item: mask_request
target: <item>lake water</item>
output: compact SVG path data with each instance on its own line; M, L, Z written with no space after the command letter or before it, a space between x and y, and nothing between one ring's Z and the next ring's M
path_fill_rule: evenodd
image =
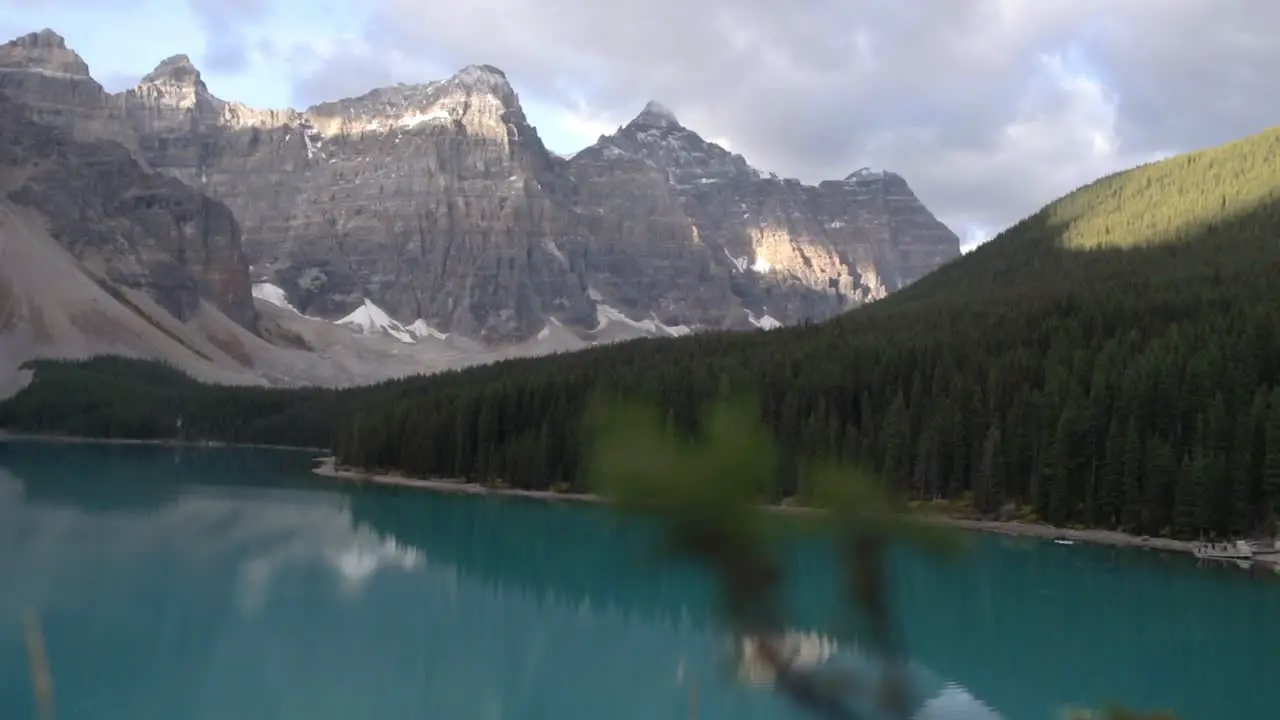
M799 717L763 686L738 682L714 621L714 597L695 573L655 561L646 527L601 508L524 500L437 495L390 488L349 489L309 474L310 455L284 451L0 442L0 719L36 718L21 619L32 608L41 616L60 720L450 720L516 718L532 720L660 720L690 718L690 694L695 693L699 720L768 720ZM964 559L950 563L906 557L894 560L897 600L913 657L937 708L957 698L1011 720L1053 718L1055 708L1121 697L1131 705L1173 708L1186 720L1238 720L1280 717L1280 582L1231 568L1204 568L1181 556L978 535ZM824 553L802 548L792 554L798 575L795 591L796 634L817 639L827 634L839 587Z

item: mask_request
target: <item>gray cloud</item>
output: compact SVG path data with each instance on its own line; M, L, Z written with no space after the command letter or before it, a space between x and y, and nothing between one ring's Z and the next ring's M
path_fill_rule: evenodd
M202 69L227 73L245 70L250 53L270 60L271 72L293 72L293 100L299 105L358 94L384 83L436 79L468 63L488 62L506 70L522 97L581 111L595 120L626 121L649 99L659 99L705 137L725 138L758 168L811 181L842 176L861 166L887 167L903 174L933 211L962 234L970 227L997 230L1085 181L1164 154L1217 144L1280 122L1274 97L1280 70L1280 2L1186 0L879 0L618 0L590 3L571 0L368 0L373 20L343 37L324 37L298 47L259 48L272 10L289 9L283 0L187 0L204 26L208 49Z
M440 78L458 68L424 67L422 62L414 62L403 57L392 48L375 49L359 41L347 41L335 52L321 52L310 46L297 46L286 51L285 56L291 67L308 69L296 77L291 100L295 107L304 107L320 102L361 95L372 89L402 82L411 83Z
M270 0L188 0L191 10L203 27L206 44L205 52L201 59L204 68L216 72L235 73L243 71L249 67L253 44L245 32L246 27L260 20L265 16Z
M483 61L505 68L521 91L551 101L579 101L596 114L624 122L651 96L673 108L685 123L707 136L724 137L760 168L810 180L841 176L865 164L902 172L932 209L962 233L969 226L998 229L1092 178L1167 153L1215 144L1277 122L1274 78L1280 76L1280 3L1207 3L1196 0L1038 0L1032 3L997 0L794 0L788 4L761 0L622 0L585 4L572 0L472 0L452 4L423 0L390 0L361 38L361 46L393 50L400 66L454 67ZM327 77L348 93L365 73L372 81L395 73L366 52L353 64L331 55L324 72L300 80L300 95L331 95Z

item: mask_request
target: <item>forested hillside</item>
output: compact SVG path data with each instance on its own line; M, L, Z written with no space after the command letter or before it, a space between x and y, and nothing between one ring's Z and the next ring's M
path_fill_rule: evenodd
M1270 131L1223 147L1171 159L1099 180L1050 205L971 253L889 299L818 326L743 335L718 334L671 340L634 342L571 355L512 362L352 391L273 391L206 388L176 377L139 378L147 366L121 361L40 365L34 384L0 408L0 427L113 435L171 436L177 415L187 436L333 446L344 464L537 487L578 484L582 413L594 392L640 395L666 407L673 422L690 423L700 405L721 391L752 392L790 459L779 470L777 496L794 494L795 459L832 454L869 463L912 498L967 498L979 512L994 513L1008 501L1030 506L1044 520L1187 536L1269 530L1280 509L1280 153L1280 131Z

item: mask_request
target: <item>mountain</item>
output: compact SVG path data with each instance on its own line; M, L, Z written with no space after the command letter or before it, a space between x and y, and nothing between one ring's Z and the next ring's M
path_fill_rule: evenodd
M203 314L217 314L232 333L256 334L258 322L237 226L229 209L178 181L144 170L118 142L77 139L64 128L35 121L31 109L0 94L0 209L0 359L0 386L7 385L4 375L25 358L52 355L80 356L108 352L164 358L207 380L255 382L251 372L184 326Z
M164 360L205 381L235 384L350 385L523 355L578 348L586 343L566 334L549 331L528 341L491 349L417 325L409 326L411 346L395 337L395 327L376 306L365 302L365 312L336 323L298 313L268 284L254 282L242 243L241 227L228 207L182 181L155 171L140 152L137 135L119 131L122 108L91 79L83 62L54 34L45 31L0 47L0 201L0 398L15 392L30 376L17 368L32 357L82 358L107 354ZM15 101L8 91L23 93L27 100Z
M805 319L822 319L859 304L882 298L958 256L958 239L920 204L900 175L863 171L816 187L762 175L743 159L682 126L669 110L651 101L632 122L574 156L569 164L591 222L589 234L604 251L595 275L597 287L608 287L624 307L657 307L661 317L673 293L665 283L645 293L646 280L685 272L676 285L700 292L700 297L677 296L687 308L691 299L706 311L693 315L692 324L707 326L723 315L732 327L737 313L756 326L773 318L788 324ZM692 250L698 253L693 263L686 255Z
M1223 536L1270 530L1280 513L1280 275L1280 127L1226 145L1161 161L1100 179L1046 206L972 252L886 299L824 323L763 333L721 333L597 348L562 357L530 359L322 395L287 395L275 390L239 389L212 394L180 376L153 390L144 365L119 362L38 365L34 383L0 408L0 428L60 431L73 422L102 434L120 434L113 422L122 412L160 419L161 436L174 413L183 415L193 436L334 446L341 463L398 469L412 475L503 479L521 488L579 484L580 426L589 399L600 391L641 396L678 425L694 422L700 405L721 391L753 394L789 461L831 455L861 460L912 500L935 501L948 512L1114 528L1145 535ZM781 498L797 492L786 463L773 492ZM401 439L435 437L427 446ZM76 412L58 411L74 396Z
M134 88L112 96L91 79L87 65L54 33L45 29L0 47L0 89L37 110L36 120L70 129L79 137L119 140L144 166L181 180L229 207L242 228L243 246L259 291L259 310L270 295L307 317L337 322L371 303L401 328L423 327L425 335L387 335L408 344L442 335L499 349L553 335L553 350L637 336L672 336L703 329L746 329L820 319L893 292L959 255L959 241L917 199L903 179L892 173L862 172L814 187L762 175L741 157L703 139L654 102L632 121L568 160L547 151L503 71L488 65L470 65L444 81L387 87L299 111L255 109L214 96L187 55L166 58Z

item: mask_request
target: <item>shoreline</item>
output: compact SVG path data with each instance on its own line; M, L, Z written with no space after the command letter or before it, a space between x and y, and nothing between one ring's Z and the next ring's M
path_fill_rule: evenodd
M331 456L314 458L320 464L311 470L314 474L358 485L367 484L392 487L402 487L435 492L476 495L491 495L509 497L520 497L539 500L558 500L597 504L606 502L605 498L597 495L581 493L559 493L548 490L533 490L489 487L461 480L415 478L394 474L379 474L336 466L335 458Z
M17 433L0 430L0 444L9 441L30 441L54 443L82 443L204 448L235 448L301 451L327 454L313 459L318 464L310 471L316 475L348 483L408 488L432 492L524 498L534 500L597 504L606 503L607 499L593 494L485 486L461 480L416 478L392 473L384 474L337 466L329 448L253 443L167 439L104 438L38 433ZM1044 524L1015 521L990 520L935 515L926 517L931 522L964 530L1083 544L1156 550L1192 555L1198 542L1170 538L1134 535L1114 530L1061 528ZM1247 561L1271 567L1280 573L1280 552L1257 555ZM772 504L765 509L773 512L794 513L815 512L813 508Z
M1069 529L1034 523L935 516L928 519L939 524L959 529L1049 540L1061 540L1084 544L1157 550L1192 555L1198 542L1169 538L1138 536L1112 530L1096 529ZM600 504L608 501L601 496L581 493L560 493L548 490L533 490L488 487L460 480L429 480L393 474L381 474L336 466L334 456L315 458L320 464L312 470L315 474L345 482L396 487L403 487L435 492L527 498L548 501L563 501ZM1280 555L1255 556L1251 561L1272 566L1280 566ZM768 510L780 512L813 512L813 508L779 505L773 505Z
M28 433L16 433L0 430L0 443L7 441L30 441L56 443L74 443L163 446L179 447L228 448L264 449L316 452L331 452L328 448L252 443L237 443L233 442L168 439L150 439L104 438L54 434Z

